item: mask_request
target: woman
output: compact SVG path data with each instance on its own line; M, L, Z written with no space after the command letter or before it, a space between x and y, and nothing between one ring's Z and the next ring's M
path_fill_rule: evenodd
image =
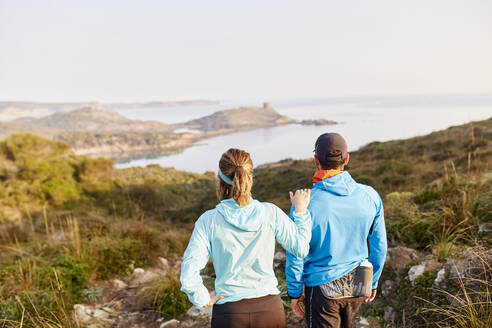
M311 219L307 208L310 197L310 190L297 190L295 195L290 192L291 201L295 208L294 222L276 206L270 203L261 203L251 198L253 164L248 152L237 149L230 149L220 158L217 188L217 194L220 201L216 208L205 212L197 221L192 235L184 255L181 270L181 290L186 293L193 304L200 307L208 307L213 305L212 328L225 327L285 327L285 315L273 269L273 259L275 248L275 239L289 252L302 258L308 254L311 235ZM216 297L211 298L200 276L200 270L204 268L211 255L216 275L215 285Z

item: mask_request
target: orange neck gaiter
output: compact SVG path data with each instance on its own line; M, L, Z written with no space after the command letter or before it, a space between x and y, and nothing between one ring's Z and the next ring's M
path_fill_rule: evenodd
M313 184L315 184L325 179L330 178L339 174L343 172L344 171L334 169L331 169L327 170L318 170L315 174L313 178Z

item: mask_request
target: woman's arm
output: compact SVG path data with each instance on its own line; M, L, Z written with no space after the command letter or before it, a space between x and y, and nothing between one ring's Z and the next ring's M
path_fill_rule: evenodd
M291 220L282 210L275 206L273 206L275 219L275 228L274 230L276 239L285 250L294 255L300 257L306 257L309 251L309 244L311 237L311 231L312 223L310 214L307 208L310 198L310 189L305 189L303 190L297 190L295 194L290 193L291 200L295 208L293 215L294 221Z
M302 277L304 265L304 259L296 256L286 251L286 260L285 271L288 294L289 298L296 299L302 297L303 287L303 281ZM294 207L292 205L290 213L290 218L293 220Z
M210 296L208 291L204 285L201 277L200 272L206 265L210 255L210 242L208 236L208 228L205 222L205 216L201 216L197 221L188 245L183 257L183 261L181 265L181 274L180 279L182 287L181 286L181 291L185 292L192 303L197 306L202 307L208 304L210 300Z

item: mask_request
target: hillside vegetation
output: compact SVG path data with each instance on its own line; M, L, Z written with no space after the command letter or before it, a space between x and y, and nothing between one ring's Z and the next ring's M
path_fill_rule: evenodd
M71 312L75 303L96 302L103 297L105 281L128 275L137 267L150 267L156 264L160 255L176 262L182 255L194 222L204 210L215 207L215 174L194 174L156 166L119 170L114 168L112 161L75 155L68 145L29 134L15 134L0 144L0 327L44 327L72 327ZM384 270L376 303L364 307L362 313L377 325L418 327L435 326L485 327L490 322L491 304L490 283L491 273L492 175L489 167L492 156L492 118L410 139L370 144L351 154L349 171L356 180L374 186L384 200L388 237L392 248L404 247L417 254L404 263L389 262ZM310 186L315 167L312 160L297 161L287 160L256 168L253 192L255 198L276 203L285 210L289 210L288 191ZM156 292L142 301L146 309L179 316L172 304L186 304L174 275L155 287ZM468 261L458 278L447 268L444 285L433 285L440 271L460 261L462 255ZM455 325L448 306L464 301L465 313L455 313L455 317L464 316L464 325ZM406 278L421 260L425 259L425 272L412 282ZM440 290L457 296L458 300L440 294ZM279 266L277 272L282 284L283 268ZM289 321L294 327L298 324L289 312Z
M27 132L31 133L48 138L52 138L56 135L62 132L62 130L54 128L49 128L41 126L34 126L30 124L26 123L18 122L0 122L0 140L6 139L12 135L16 133L23 132Z

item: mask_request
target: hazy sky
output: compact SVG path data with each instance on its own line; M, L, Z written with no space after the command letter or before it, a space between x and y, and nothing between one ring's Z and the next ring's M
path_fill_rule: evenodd
M135 101L204 98L211 99L362 95L434 93L492 93L492 1L454 0L371 1L251 0L244 1L224 0L136 0L132 1L86 0L0 0L0 100L77 101L93 100L110 101Z

